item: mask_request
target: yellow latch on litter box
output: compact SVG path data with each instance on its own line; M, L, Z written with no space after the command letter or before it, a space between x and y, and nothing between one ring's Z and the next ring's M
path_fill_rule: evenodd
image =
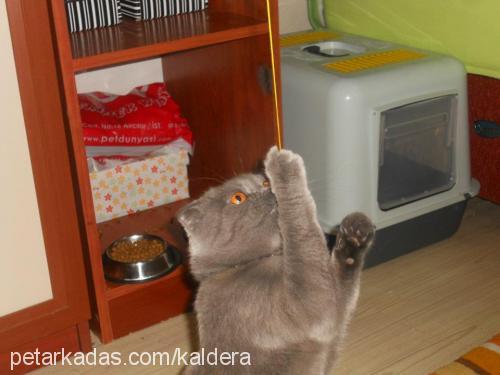
M375 68L390 64L413 60L424 58L427 54L411 50L400 49L396 50L393 50L371 53L365 55L353 57L334 62L332 62L322 65L327 68L342 73L352 73L373 68Z
M296 45L312 43L328 40L338 39L339 35L336 33L328 31L313 31L309 32L305 32L288 35L284 36L280 38L280 47L288 47Z

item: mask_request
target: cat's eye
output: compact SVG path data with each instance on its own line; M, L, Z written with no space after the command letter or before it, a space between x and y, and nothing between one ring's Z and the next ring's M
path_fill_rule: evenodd
M262 182L262 186L266 188L270 187L270 181L267 179L266 179Z
M230 199L231 204L236 205L238 205L244 203L247 199L247 195L241 192L237 192L232 195Z

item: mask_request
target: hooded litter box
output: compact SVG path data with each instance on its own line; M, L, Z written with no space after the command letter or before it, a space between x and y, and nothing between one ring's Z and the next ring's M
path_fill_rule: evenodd
M463 65L453 58L407 47L361 37L333 32L314 31L284 36L281 40L281 64L284 120L283 129L285 147L302 155L306 165L310 187L317 205L320 223L326 233L331 233L345 215L359 210L371 217L377 227L377 236L374 248L367 259L368 266L382 262L450 236L456 231L461 221L467 198L477 194L480 185L470 177L467 113L466 76Z

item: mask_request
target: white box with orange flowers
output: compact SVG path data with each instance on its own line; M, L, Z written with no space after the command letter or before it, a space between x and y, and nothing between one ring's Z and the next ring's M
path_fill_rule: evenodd
M187 170L189 159L188 152L182 149L165 155L158 156L100 171L90 173L90 178L93 196L93 200L97 223L145 210L189 197Z

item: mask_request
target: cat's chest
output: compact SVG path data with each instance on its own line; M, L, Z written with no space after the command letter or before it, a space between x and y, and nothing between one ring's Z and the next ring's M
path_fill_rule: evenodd
M272 312L273 306L278 305L282 294L282 278L280 272L270 268L258 269L246 270L242 272L235 270L231 273L202 282L197 295L196 304L197 312L202 314L206 312L215 313L220 316L237 319L246 318L263 317Z

